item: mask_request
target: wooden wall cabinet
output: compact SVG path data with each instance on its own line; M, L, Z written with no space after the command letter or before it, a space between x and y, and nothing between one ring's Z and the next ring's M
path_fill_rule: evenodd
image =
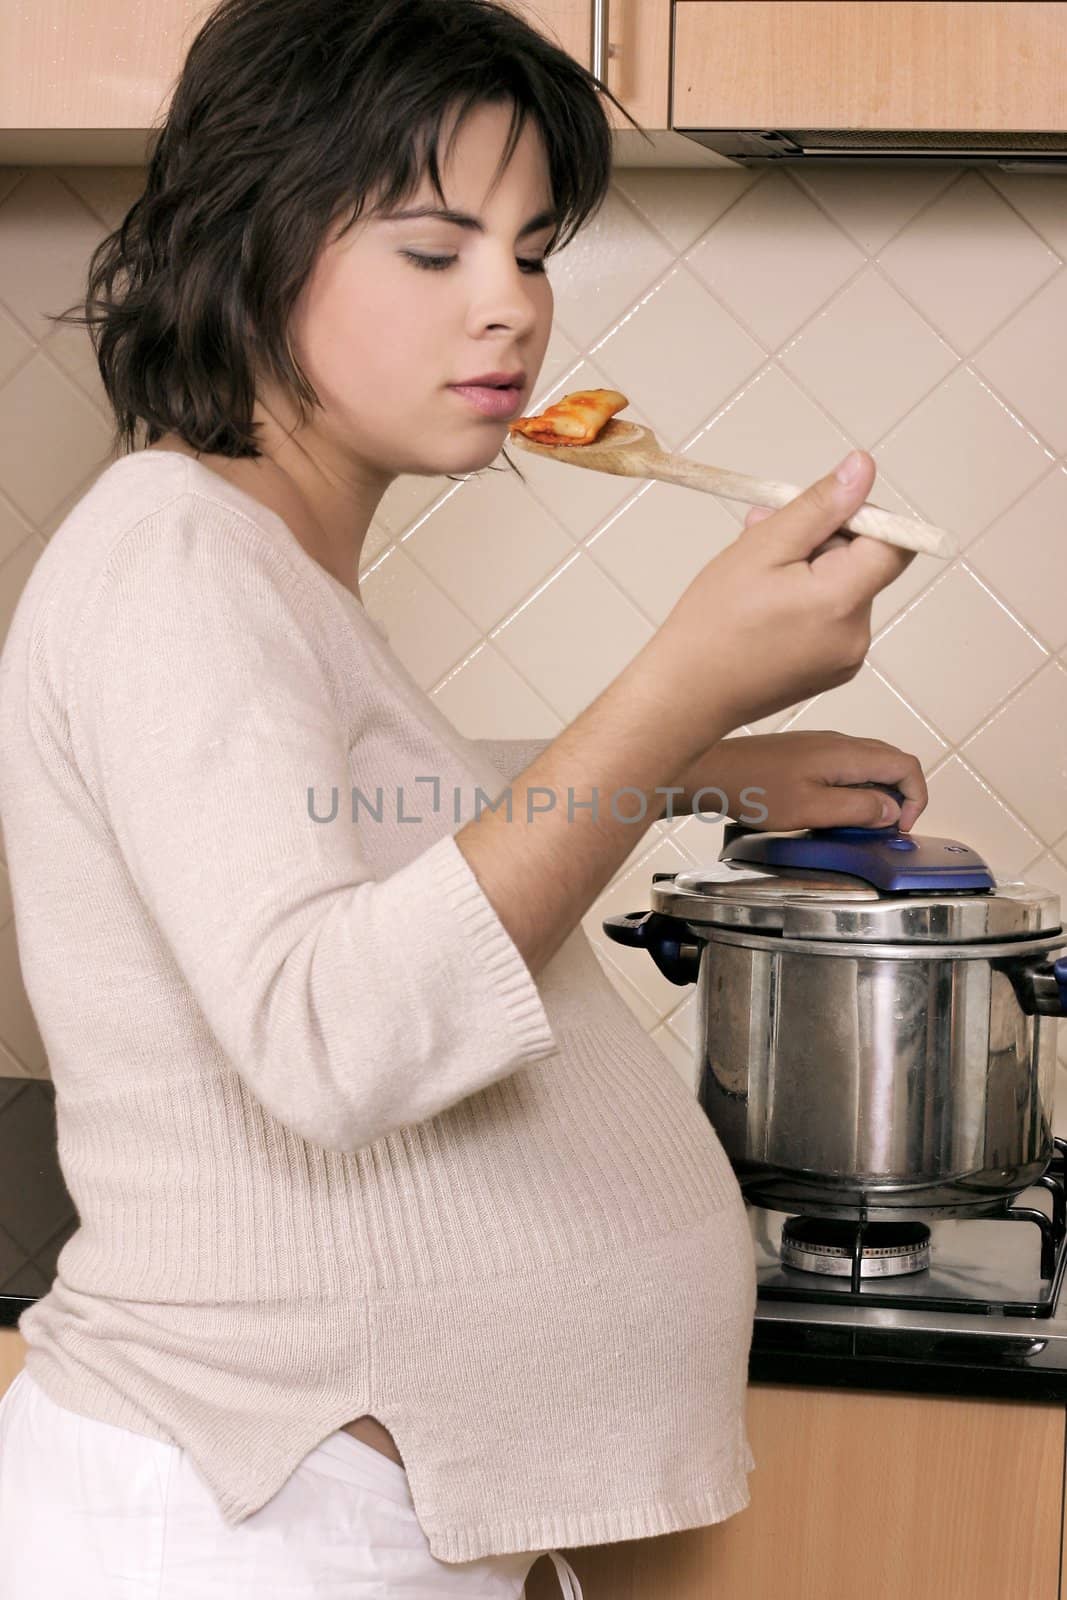
M1067 3L1002 3L998 0L718 0L676 0L675 15L673 127L730 129L821 128L1054 131L1067 130Z
M749 1432L758 1467L750 1479L750 1508L720 1525L651 1538L567 1551L588 1600L941 1600L1058 1600L1060 1589L1066 1409L1058 1404L940 1398L760 1385L749 1389ZM0 1395L22 1367L26 1345L15 1329L0 1329ZM533 1565L526 1586L526 1600L558 1600L558 1579L545 1558Z
M642 126L652 131L669 128L671 0L611 0L607 7L609 55L606 84ZM586 66L592 68L592 0L509 0L512 6L545 31ZM614 128L621 130L632 127L609 103L609 115Z
M5 5L3 48L0 52L0 129L146 130L155 122L169 97L186 52L200 22L212 8L213 0L33 0L33 4Z
M733 166L730 162L669 131L674 128L854 127L1060 130L1067 126L1067 3L1004 3L994 0L673 0L608 0L608 86L653 139L652 150L609 103L608 115L619 136L617 158L622 164ZM162 116L190 41L216 0L35 0L6 8L0 64L0 161L16 159L144 160L147 132ZM594 0L504 0L591 67Z
M145 133L161 119L191 40L216 0L33 0L33 4L6 5L0 54L0 133L9 136L0 148L0 160L18 159L10 136L20 133L32 148L48 149L47 140L32 141L35 133L51 139L63 160L71 144L56 138L66 130L91 135L89 159L144 159ZM645 128L668 128L671 0L610 0L608 85ZM592 66L592 0L506 0L515 9L542 28L587 66ZM625 130L631 126L608 104L613 125ZM84 143L73 159L86 160Z

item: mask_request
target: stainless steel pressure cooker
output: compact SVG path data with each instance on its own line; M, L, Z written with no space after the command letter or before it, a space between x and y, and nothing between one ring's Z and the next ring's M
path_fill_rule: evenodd
M1043 1174L1051 1160L1057 1017L1067 1011L1067 943L1055 894L1025 883L998 881L974 850L959 841L882 829L842 828L766 834L729 825L720 859L728 868L654 874L650 910L604 919L604 932L619 944L645 948L671 983L697 983L698 1095L751 1202L780 1210L851 1219L992 1214Z

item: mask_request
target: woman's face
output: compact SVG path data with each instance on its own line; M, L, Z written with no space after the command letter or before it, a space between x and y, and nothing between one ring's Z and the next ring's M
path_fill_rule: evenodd
M480 105L469 113L440 172L447 208L476 220L468 226L439 216L405 217L406 211L442 207L426 177L418 192L391 217L363 217L345 234L326 243L294 309L290 327L292 347L317 392L323 409L311 411L306 432L319 437L332 458L358 469L428 474L475 471L491 463L507 439L507 422L527 408L550 335L553 300L542 257L555 229L547 163L539 133L528 119L508 165L492 193L490 188L508 131L511 105ZM486 374L522 372L519 388L502 398L481 397L483 406L507 406L489 413L454 387Z

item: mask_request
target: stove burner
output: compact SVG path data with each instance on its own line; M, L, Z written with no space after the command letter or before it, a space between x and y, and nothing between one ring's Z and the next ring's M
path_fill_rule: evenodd
M878 1252L888 1242L891 1256L900 1254L900 1244L911 1244L916 1255L926 1247L909 1219L827 1219L789 1215L771 1225L774 1208L753 1207L757 1221L757 1293L760 1301L877 1307L909 1312L956 1312L1006 1318L1053 1318L1067 1271L1067 1139L1055 1135L1049 1168L1028 1191L1009 1197L999 1213L948 1219L930 1213L918 1226L924 1233L928 1225L934 1244L926 1277L917 1261L903 1276L886 1276ZM990 1238L991 1229L1003 1234L1000 1222L1022 1222L1036 1225L1041 1240L1038 1275L1007 1239ZM1035 1190L1044 1190L1048 1204L1034 1205ZM847 1273L837 1262L841 1251L850 1256ZM973 1231L978 1254L969 1254L968 1236Z
M812 1217L790 1216L782 1226L781 1259L783 1265L802 1272L832 1276L853 1277L860 1224ZM930 1257L930 1229L922 1222L867 1222L863 1227L860 1245L859 1276L863 1278L889 1278L918 1273L928 1268Z

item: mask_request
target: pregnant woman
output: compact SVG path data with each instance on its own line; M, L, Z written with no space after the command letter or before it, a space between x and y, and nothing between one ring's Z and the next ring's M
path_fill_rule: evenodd
M871 600L911 559L888 546L832 536L870 492L874 463L860 452L708 563L625 671L554 740L466 740L411 678L360 601L360 552L380 498L400 474L465 475L488 467L533 394L553 321L545 258L594 214L610 183L610 133L598 82L510 10L483 0L226 0L193 41L135 205L93 256L84 306L124 453L116 455L54 533L23 590L0 659L0 797L22 973L55 1081L60 1163L79 1215L49 1292L21 1316L27 1363L0 1404L1 1600L516 1599L538 1554L551 1553L565 1595L581 1591L560 1549L714 1524L747 1504L744 1398L755 1281L741 1194L709 1120L604 975L580 921L675 790L675 814L700 787L764 790L767 827L916 819L927 796L915 758L878 742L823 735L725 738L735 728L852 677L869 647ZM897 785L907 799L883 818L869 780Z

